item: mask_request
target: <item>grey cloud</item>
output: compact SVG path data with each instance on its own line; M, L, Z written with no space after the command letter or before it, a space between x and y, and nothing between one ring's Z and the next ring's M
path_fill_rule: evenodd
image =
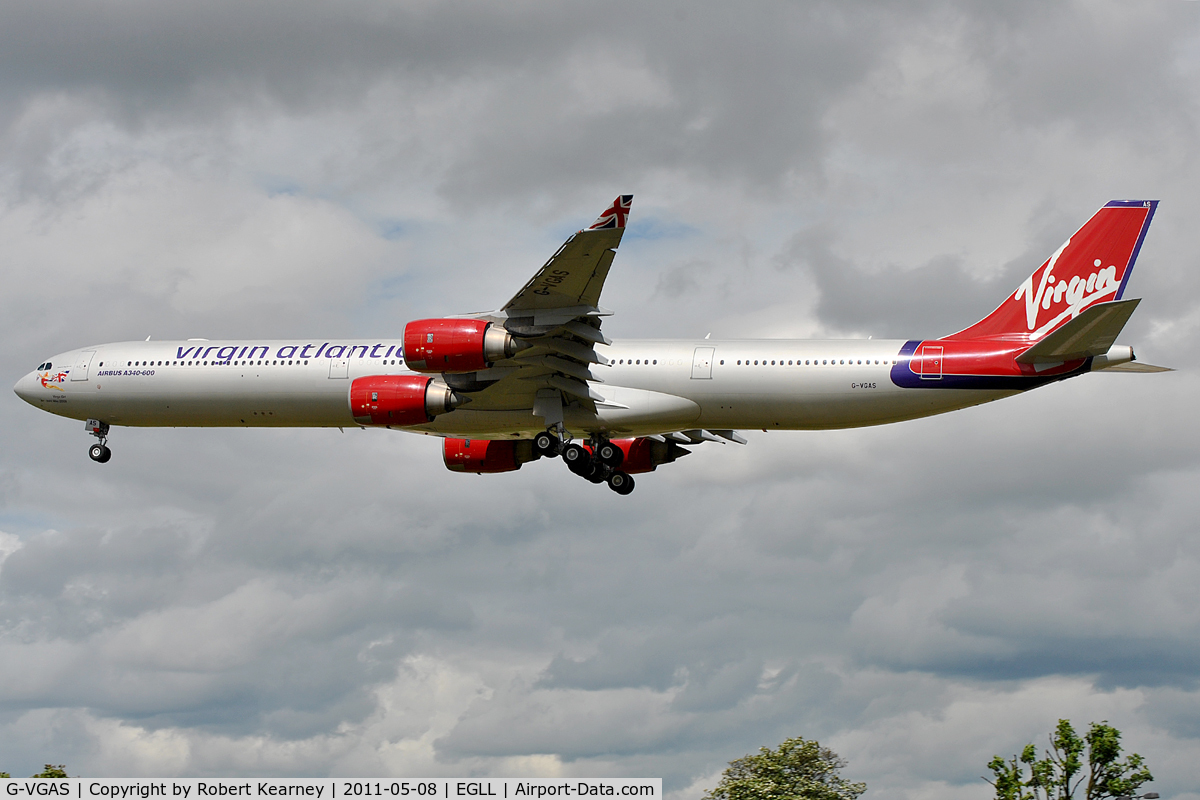
M0 768L27 775L50 758L86 774L642 774L663 775L674 800L692 799L728 760L799 733L834 745L879 798L968 794L985 760L1044 732L1056 714L1109 719L1138 738L1153 728L1164 796L1186 791L1195 733L1195 380L1184 372L1161 376L1093 375L950 416L861 431L753 434L747 447L713 445L641 479L633 496L616 499L543 460L510 475L462 476L444 471L436 439L381 432L119 429L105 469L86 462L81 426L0 399L0 545L11 552L0 568ZM1165 199L1134 280L1148 299L1129 327L1130 339L1189 367L1196 316L1190 132L1196 96L1176 55L1196 45L1188 4L1138 13L1100 5L641 7L347 6L57 7L11 4L0 13L0 92L7 98L0 217L0 372L15 379L48 355L90 340L176 336L394 336L407 318L499 303L616 191L635 191L647 225L628 234L606 292L611 336L867 334L904 337L948 333L985 314L1112 193L1130 187ZM1110 105L1140 124L1101 124Z

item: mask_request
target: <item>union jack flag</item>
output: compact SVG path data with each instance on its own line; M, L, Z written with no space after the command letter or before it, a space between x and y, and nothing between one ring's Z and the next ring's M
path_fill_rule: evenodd
M587 230L609 229L625 227L627 217L631 208L633 195L619 195L610 207L603 212L600 216Z

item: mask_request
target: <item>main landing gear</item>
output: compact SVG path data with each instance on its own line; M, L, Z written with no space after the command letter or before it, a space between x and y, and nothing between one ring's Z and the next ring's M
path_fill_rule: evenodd
M111 451L106 443L110 425L97 420L87 420L86 429L91 435L96 436L99 441L89 448L89 458L99 463L107 463L111 457Z
M560 456L570 471L594 483L606 483L615 492L621 495L628 495L634 490L635 481L630 475L620 469L625 452L605 438L593 436L589 446L573 442L564 442L562 429L541 432L533 440L534 449L540 455L549 457Z

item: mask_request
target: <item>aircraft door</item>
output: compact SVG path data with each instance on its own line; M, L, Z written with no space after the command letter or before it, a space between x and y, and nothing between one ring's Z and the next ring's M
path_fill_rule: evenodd
M937 380L942 378L944 346L925 345L921 347L920 374L922 379Z
M70 377L72 381L87 381L89 376L90 365L96 351L83 351L78 356L75 363L70 372Z
M696 347L694 354L691 376L692 379L711 379L712 375L712 364L715 351L715 347Z
M330 360L330 366L329 379L348 379L348 371L349 359L343 358L336 358Z

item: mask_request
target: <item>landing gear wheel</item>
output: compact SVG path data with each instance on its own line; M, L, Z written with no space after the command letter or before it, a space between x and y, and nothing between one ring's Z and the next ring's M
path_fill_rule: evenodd
M587 477L591 464L591 457L587 450L578 444L572 443L563 448L562 457L571 471L578 475Z
M628 495L633 491L635 483L633 478L626 473L619 471L614 471L607 479L608 485L612 490L620 495Z
M561 449L561 442L558 437L552 434L548 430L535 436L533 442L534 450L542 456L553 456L558 455Z
M604 441L595 450L596 457L603 463L613 468L619 467L624 460L624 454L621 448L609 441Z
M104 444L96 443L89 448L89 457L94 461L101 463L105 463L109 461L111 457L111 450Z
M588 471L584 476L588 480L595 484L605 483L611 474L611 469L606 465L594 459Z

